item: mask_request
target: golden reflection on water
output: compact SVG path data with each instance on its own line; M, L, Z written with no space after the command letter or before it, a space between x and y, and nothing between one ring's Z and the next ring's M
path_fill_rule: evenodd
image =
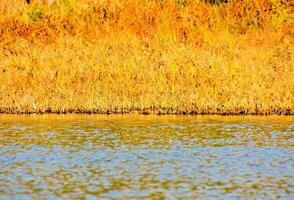
M99 115L0 115L0 198L22 198L26 197L59 198L85 198L90 199L94 197L117 198L201 198L229 197L236 198L287 198L293 196L293 173L294 117L274 116L181 116Z

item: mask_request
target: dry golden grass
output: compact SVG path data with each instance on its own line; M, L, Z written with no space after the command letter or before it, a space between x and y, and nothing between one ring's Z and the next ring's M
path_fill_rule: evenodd
M144 0L139 3L135 0L113 1L63 0L42 4L36 1L28 5L19 0L14 0L14 3L0 2L0 112L9 113L44 113L49 112L58 113L69 112L92 113L127 113L131 112L150 113L162 113L227 114L294 114L294 4L289 0L235 0L227 4L213 5L200 1Z

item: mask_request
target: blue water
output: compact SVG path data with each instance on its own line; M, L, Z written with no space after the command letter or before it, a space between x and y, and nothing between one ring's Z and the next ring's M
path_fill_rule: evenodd
M77 120L73 119L50 120L35 118L24 119L12 118L0 120L0 199L142 199L281 199L294 199L294 123L290 120L270 120L255 118L251 119L233 118L229 120L215 119L199 119L195 117L181 118L156 117L98 118L85 118L81 117Z

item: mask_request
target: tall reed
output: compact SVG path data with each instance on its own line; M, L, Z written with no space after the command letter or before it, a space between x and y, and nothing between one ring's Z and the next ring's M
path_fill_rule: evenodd
M18 0L0 1L0 112L9 113L41 113L52 112L57 113L70 112L93 113L127 113L131 112L150 113L161 113L228 114L294 114L294 62L293 58L294 46L294 4L289 0L232 0L227 3L221 2L215 3L193 0L178 1L168 0L144 0L139 3L135 0L96 1L84 0L63 0L48 2L32 1L28 3Z

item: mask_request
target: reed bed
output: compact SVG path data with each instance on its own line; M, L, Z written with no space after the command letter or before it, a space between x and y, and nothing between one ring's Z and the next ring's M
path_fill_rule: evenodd
M227 3L219 1L160 0L143 0L139 2L135 0L93 1L86 0L30 1L13 0L0 2L0 112L5 113L121 113L194 114L294 114L294 3L289 0L233 0Z

